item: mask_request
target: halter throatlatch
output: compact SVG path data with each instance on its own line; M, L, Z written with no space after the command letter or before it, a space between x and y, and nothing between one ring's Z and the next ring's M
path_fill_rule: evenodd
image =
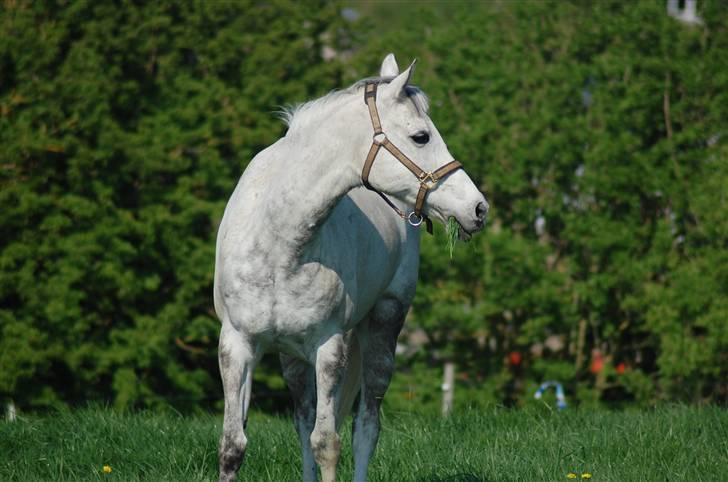
M381 123L376 105L376 95L378 83L366 83L364 99L368 108L374 131L372 144L366 158L362 172L362 179L364 186L378 194L401 218L405 219L413 226L419 226L425 220L428 233L432 234L432 222L422 211L428 192L443 178L454 171L463 167L458 161L454 160L431 172L424 171L397 148L387 137L382 130ZM375 188L367 181L377 155L382 146L388 151L415 175L420 183L420 187L416 200L414 210L407 215L400 209L383 193Z

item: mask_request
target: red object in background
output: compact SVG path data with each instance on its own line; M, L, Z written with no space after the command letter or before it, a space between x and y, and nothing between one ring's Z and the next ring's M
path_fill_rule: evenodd
M627 368L625 363L624 362L620 362L615 368L616 373L620 375L624 374Z
M510 365L514 366L518 366L521 364L522 360L522 355L519 353L521 352L513 351L509 353L508 358Z
M604 360L603 356L600 351L594 350L592 353L592 359L591 363L590 368L591 373L596 374L600 373L604 367Z

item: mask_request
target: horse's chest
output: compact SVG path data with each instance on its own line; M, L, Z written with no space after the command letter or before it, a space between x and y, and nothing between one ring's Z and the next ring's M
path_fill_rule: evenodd
M242 329L251 335L260 336L272 342L281 337L307 337L323 328L327 321L340 324L345 323L347 299L343 282L335 271L316 263L311 263L301 266L294 270L282 269L276 270L248 258L245 263L239 266L225 284L225 297L229 307L236 313L237 323Z
M342 322L346 314L346 296L343 282L334 270L318 265L303 266L294 274L283 279L275 297L276 304L275 311L277 330L280 334L307 332L311 326L315 326L325 321Z

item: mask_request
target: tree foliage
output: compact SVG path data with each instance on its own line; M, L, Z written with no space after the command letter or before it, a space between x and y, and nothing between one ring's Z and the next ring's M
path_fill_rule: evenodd
M219 325L210 306L215 232L228 196L248 159L283 133L283 125L270 113L279 106L340 84L339 66L321 60L322 41L333 36L340 21L337 6L309 2L304 9L296 2L112 2L78 1L67 3L6 2L2 16L0 142L3 146L1 203L3 207L0 291L1 354L0 391L24 404L97 399L113 400L117 406L149 405L167 399L180 403L208 398L219 393L215 350Z
M507 2L360 6L363 18L345 22L338 5L327 2L77 2L5 1L0 17L0 393L27 407L100 398L121 407L169 404L187 408L221 399L216 357L218 323L212 311L211 291L216 227L229 194L248 160L283 133L284 126L271 114L282 105L306 100L374 73L385 52L394 51L401 63L420 57L415 79L433 99L432 116L452 151L486 192L492 205L490 227L449 258L443 230L424 240L420 285L403 343L417 333L426 335L413 356L402 358L389 403L407 408L437 403L441 360L456 360L459 371L459 403L524 403L537 382L556 378L584 403L627 399L649 404L658 400L725 401L728 343L728 12L720 1L699 2L705 25L690 28L667 16L661 2ZM282 382L263 367L258 380L274 389ZM325 61L326 50L339 54Z
M595 3L505 2L447 12L423 11L421 27L411 26L392 34L408 53L424 59L417 78L434 100L433 118L458 158L481 183L493 204L491 228L451 262L443 254L443 239L424 239L421 278L412 324L424 328L429 340L422 355L431 365L433 357L456 359L462 370L462 389L469 388L473 397L460 397L466 404L480 400L503 401L504 391L523 401L534 391L534 383L553 378L563 381L583 401L626 399L649 403L662 399L726 401L728 312L726 171L728 167L725 142L728 123L726 42L728 38L725 4L704 2L704 27L688 28L665 14L663 5L652 2L599 2ZM392 39L385 37L371 51L382 50Z

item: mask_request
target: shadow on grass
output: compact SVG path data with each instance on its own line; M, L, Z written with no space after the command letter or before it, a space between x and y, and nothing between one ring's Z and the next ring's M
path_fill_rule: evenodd
M471 473L457 473L459 474L447 475L446 476L440 475L433 475L424 477L419 480L422 482L489 482L489 480L473 474Z

